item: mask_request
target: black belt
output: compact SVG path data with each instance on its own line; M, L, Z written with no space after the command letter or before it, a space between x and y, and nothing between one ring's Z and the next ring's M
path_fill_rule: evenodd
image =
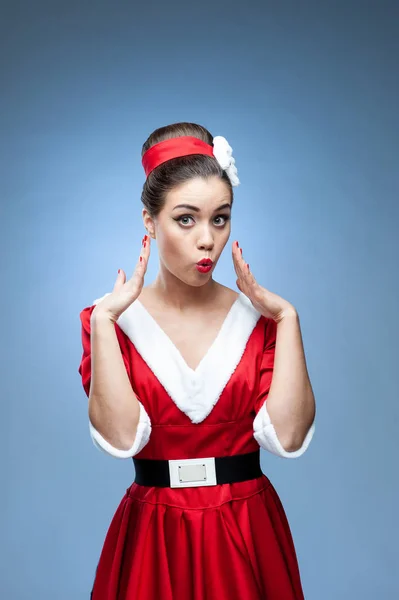
M168 460L140 459L132 456L136 472L134 483L145 486L168 487L196 487L238 482L257 478L263 475L260 465L260 448L254 452L239 455L196 459Z

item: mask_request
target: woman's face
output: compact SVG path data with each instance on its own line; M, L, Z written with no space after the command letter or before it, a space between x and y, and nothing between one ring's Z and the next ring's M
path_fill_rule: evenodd
M209 281L221 253L229 238L231 227L231 193L229 187L219 177L212 177L207 179L195 178L181 185L170 192L167 196L165 204L158 216L153 220L149 217L147 211L143 208L143 216L146 228L154 230L160 259L163 266L175 276L189 285L200 286ZM197 268L197 262L209 257L213 262L212 268L207 272L200 272Z

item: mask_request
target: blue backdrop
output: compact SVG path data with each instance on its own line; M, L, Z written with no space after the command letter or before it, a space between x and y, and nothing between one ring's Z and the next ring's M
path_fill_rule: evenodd
M119 267L130 275L137 259L143 234L140 194L145 175L140 160L141 145L154 128L185 119L203 124L215 135L224 135L233 147L241 185L235 192L231 238L214 275L219 282L236 289L229 243L237 238L258 281L294 304L299 310L309 370L317 402L317 430L309 450L298 460L284 460L262 451L262 464L284 503L293 534L307 600L392 599L399 596L397 560L398 354L398 108L399 4L393 1L301 2L149 2L140 7L127 0L86 2L26 1L1 2L0 37L1 42L0 157L2 321L1 368L1 427L3 446L1 513L1 596L9 600L87 600L106 530L120 500L134 476L132 460L118 461L96 450L88 435L87 402L77 370L81 355L79 311L112 288ZM146 284L157 275L158 257L154 243Z

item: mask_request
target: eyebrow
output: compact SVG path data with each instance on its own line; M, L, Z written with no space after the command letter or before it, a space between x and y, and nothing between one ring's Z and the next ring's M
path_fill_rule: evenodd
M172 209L174 210L178 208L184 208L192 210L196 212L200 212L200 208L197 207L192 205L186 204L180 204L176 206ZM230 203L226 203L216 208L214 212L226 208L231 208L231 204Z

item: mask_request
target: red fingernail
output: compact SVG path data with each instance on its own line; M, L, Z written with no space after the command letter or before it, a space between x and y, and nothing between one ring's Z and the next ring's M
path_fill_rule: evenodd
M242 254L242 248L240 248L241 256Z
M249 263L247 265L248 270L250 270Z
M121 271L120 268L119 270L118 268L118 275Z
M237 240L236 242L236 246L239 247L239 244Z
M144 244L144 249L146 246L146 242L144 242L143 246Z
M142 256L140 256L140 263L142 260Z

